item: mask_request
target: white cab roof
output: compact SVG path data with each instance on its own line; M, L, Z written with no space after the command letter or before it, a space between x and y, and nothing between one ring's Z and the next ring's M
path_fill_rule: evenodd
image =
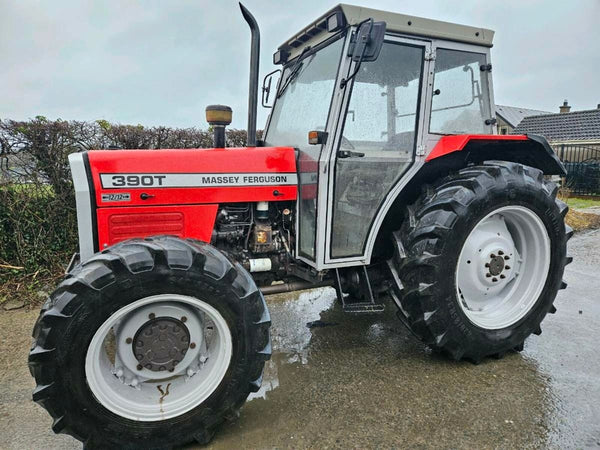
M291 58L295 57L306 45L315 45L325 40L329 35L326 28L327 18L337 11L341 10L348 24L352 26L357 24L368 18L372 18L376 21L386 21L387 31L403 34L456 41L488 47L492 46L494 31L487 29L457 24L368 8L344 4L339 4L321 16L315 21L293 36L279 47L291 53Z

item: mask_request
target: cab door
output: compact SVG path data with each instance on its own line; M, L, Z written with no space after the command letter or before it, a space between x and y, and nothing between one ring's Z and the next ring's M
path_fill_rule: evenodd
M363 63L352 84L350 96L342 115L342 127L337 139L337 148L331 155L332 174L333 182L330 186L328 203L331 207L328 231L328 242L325 263L364 261L365 247L375 217L386 197L414 162L416 150L421 143L422 130L419 124L420 109L425 90L423 79L426 68L425 56L430 50L431 42L400 38L388 38L384 43L377 61Z

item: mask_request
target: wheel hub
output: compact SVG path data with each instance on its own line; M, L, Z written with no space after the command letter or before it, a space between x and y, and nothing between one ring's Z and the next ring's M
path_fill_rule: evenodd
M184 357L190 345L190 335L189 331L183 322L177 319L170 317L159 317L150 320L140 327L135 336L132 343L132 349L139 365L154 372L159 371L173 371L175 367Z
M492 276L496 276L501 274L504 269L505 265L505 260L503 256L497 255L491 255L491 258L489 264L489 272Z

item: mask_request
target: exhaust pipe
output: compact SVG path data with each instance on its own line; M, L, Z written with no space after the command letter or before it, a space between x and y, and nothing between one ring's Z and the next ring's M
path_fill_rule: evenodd
M247 147L256 147L256 133L257 111L259 63L260 49L260 33L258 23L254 17L245 6L239 3L240 8L244 18L250 27L251 33L251 49L250 64L249 87L248 112Z

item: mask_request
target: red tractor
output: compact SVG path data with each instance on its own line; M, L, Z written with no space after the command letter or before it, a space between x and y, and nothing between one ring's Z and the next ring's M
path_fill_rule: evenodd
M254 18L242 5L242 12L252 31L248 133L248 148L225 148L225 126L231 122L231 109L223 106L207 107L207 120L214 128L216 148L169 150L101 150L72 154L70 160L76 195L80 251L69 266L66 277L44 305L34 329L29 365L37 385L32 397L54 417L53 431L71 434L89 447L165 448L193 441L208 442L221 422L236 415L250 393L260 388L264 363L271 355L270 316L262 294L333 285L344 310L351 312L383 311L382 296L389 293L397 305L399 319L430 347L454 359L475 361L521 349L528 335L541 333L540 325L561 288L570 230L563 222L568 207L557 198L557 187L545 175L564 175L565 169L542 136L496 135L490 54L493 31L341 4L318 18L278 48L273 61L282 68L264 77L262 104L272 108L261 142L256 139L258 84L259 30Z

